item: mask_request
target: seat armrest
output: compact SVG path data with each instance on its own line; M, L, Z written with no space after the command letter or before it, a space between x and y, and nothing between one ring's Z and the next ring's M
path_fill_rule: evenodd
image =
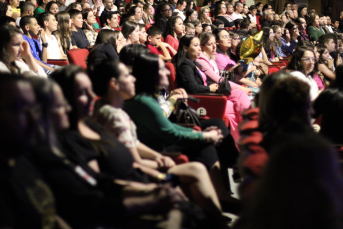
M48 59L47 62L48 64L61 66L68 65L69 65L69 61L66 59Z

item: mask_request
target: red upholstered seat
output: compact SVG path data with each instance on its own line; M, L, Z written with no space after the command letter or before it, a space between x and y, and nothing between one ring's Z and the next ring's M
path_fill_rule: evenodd
M76 50L72 50L68 51L68 58L70 62L70 63L81 67L85 69L87 69L87 67L86 60L89 54L89 51L86 49L74 49Z
M149 28L153 25L146 25L145 28L146 32L148 29Z
M276 67L272 66L274 67L268 67L268 73L269 75L278 71L280 71L280 67Z
M69 65L69 61L68 60L60 59L48 59L47 62L48 64L61 66L68 65Z
M227 126L229 125L229 120L227 116L226 118L225 112L227 100L227 97L220 95L212 93L207 93L205 94L190 94L190 96L200 99L200 102L198 103L193 102L189 100L188 103L191 107L198 111L198 113L211 118L219 118L224 120ZM166 66L170 72L169 78L170 84L170 89L173 90L178 88L176 80L176 74L174 65L171 63L166 63Z

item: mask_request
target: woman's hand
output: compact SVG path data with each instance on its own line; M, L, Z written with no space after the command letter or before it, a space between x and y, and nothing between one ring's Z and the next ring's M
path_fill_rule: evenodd
M334 68L333 67L333 64L334 60L335 59L331 58L327 60L329 70L330 69Z
M216 92L218 89L218 84L212 84L208 87L210 87L210 91L212 92Z
M260 78L257 78L255 82L258 86L259 87L263 86L262 85L262 82Z
M186 91L182 88L180 88L173 90L171 93L170 99L171 98L175 100L182 99L187 99L188 97L188 95Z
M210 129L212 130L205 131L203 132L203 136L205 139L206 140L216 145L220 143L221 143L222 139L223 139L223 135L222 135L220 130L218 129Z
M251 96L252 94L252 90L246 87L241 87L240 89L246 92L248 96Z
M23 50L21 55L23 59L27 59L31 57L32 55L30 48L30 46L28 42L26 41L25 40L22 44Z
M160 155L156 157L155 160L157 162L158 166L158 168L171 168L175 166L175 162L169 157L161 155Z

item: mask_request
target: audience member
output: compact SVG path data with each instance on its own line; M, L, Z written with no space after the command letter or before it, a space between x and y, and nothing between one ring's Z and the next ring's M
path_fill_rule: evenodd
M200 8L198 16L198 20L203 24L205 23L206 24L212 24L212 21L210 17L209 18L209 13L210 11L208 7L205 6Z
M105 26L106 22L106 19L105 19L108 12L115 11L117 11L117 5L116 7L113 3L113 0L104 0L104 7L105 7L101 14L100 18L101 26ZM112 8L115 7L115 9Z
M37 19L37 17L40 13L44 13L45 12L45 8L47 4L48 3L52 0L38 0L38 7L35 9L34 14L34 15Z
M16 25L20 27L20 21L22 17L27 16L33 16L34 14L35 7L32 3L26 2L23 5L22 3L21 9L21 13L20 17L17 17L16 21Z
M71 35L72 41L72 45L82 49L89 48L90 46L90 44L86 35L82 29L83 24L82 13L81 11L75 9L71 9L73 10L68 11L71 21L71 27L72 37Z
M214 16L217 21L218 19L224 22L224 27L234 27L234 20L229 17L226 16L226 14L227 10L225 5L224 2L220 1L216 3L215 7Z
M146 45L149 48L150 52L155 54L159 55L160 58L164 60L171 60L171 56L169 52L169 50L172 52L173 56L176 54L176 50L171 47L168 43L165 43L161 41L162 36L162 32L159 28L152 26L147 31L147 36L148 34Z
M50 13L54 16L57 16L55 15L59 12L59 8L57 3L53 1L51 1L46 5L45 10L45 11Z
M70 16L68 12L60 12L56 14L56 19L58 23L57 27L57 31L54 32L54 35L60 39L58 39L60 42L60 46L62 47L64 54L68 54L67 53L70 49L77 48L77 47L72 45L72 35L70 27Z
M169 4L163 1L157 6L157 8L155 12L155 22L154 26L157 26L164 34L164 32L166 25L167 20L171 17L172 13L172 10Z
M179 17L173 17L169 18L166 24L166 27L163 35L165 42L166 43L167 43L175 50L177 50L179 45L179 42L177 38L178 36L179 35L184 33L184 29L185 29L181 18Z
M90 9L86 9L82 11L83 24L82 28L91 46L94 45L96 39L98 34L94 29L93 24L97 23L96 22L96 19L92 10Z
M47 49L47 59L65 59L67 58L63 51L63 50L60 44L59 38L52 34L52 32L56 31L58 22L57 22L55 17L50 13L49 12L45 12L38 15L38 23L43 30L44 30L44 34L45 38L42 38L43 35L41 35L39 40L41 44L41 46L45 46ZM46 41L44 44L43 39Z

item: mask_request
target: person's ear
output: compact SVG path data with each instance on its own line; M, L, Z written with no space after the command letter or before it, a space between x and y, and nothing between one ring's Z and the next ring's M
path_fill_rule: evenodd
M147 38L150 44L151 40L152 42L152 37L150 36L147 37Z
M119 83L117 79L115 78L111 78L109 86L110 86L110 88L117 90L119 90Z
M26 26L24 27L26 31L23 32L26 32L24 33L29 32L29 23L28 25L24 25Z
M186 51L188 51L188 47L185 46L183 47L184 51L188 52Z

